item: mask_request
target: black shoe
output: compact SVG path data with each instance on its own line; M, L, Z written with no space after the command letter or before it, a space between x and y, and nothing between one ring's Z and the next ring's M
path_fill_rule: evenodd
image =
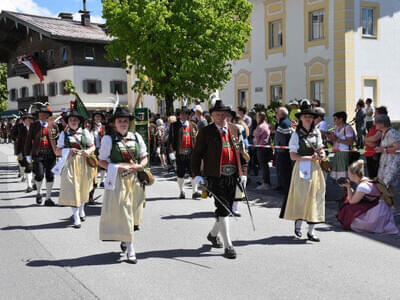
M231 246L232 247L225 248L224 257L228 258L229 259L236 259L236 253L235 249Z
M236 211L237 212L233 212L233 215L236 217L241 217L241 213Z
M28 187L25 192L28 193L32 192L34 190L30 187Z
M125 242L121 242L120 245L121 251L124 252L126 251L127 247Z
M318 242L320 242L320 240L316 235L312 234L309 234L308 232L307 236L309 241Z
M217 248L223 248L223 245L218 236L215 236L215 237L211 235L211 234L210 232L207 236L207 240L211 242L212 243L212 247Z
M179 196L179 199L185 199L185 193L183 192L181 192Z
M201 197L201 193L197 192L196 192L192 194L192 199L200 199Z
M36 197L36 203L40 205L41 203L42 205L42 195L38 194Z
M134 225L134 231L139 231L140 229L139 225Z
M74 223L73 228L78 229L82 228L81 227L81 224L75 224Z
M100 182L100 187L104 188L104 182L102 182L101 184Z
M295 228L294 232L296 236L296 237L301 238L302 236L302 234L301 229L297 229Z
M33 184L32 188L34 189L32 190L37 190L37 188L36 184Z
M50 206L48 207L55 206L55 203L49 198L47 198L44 204L46 206Z
M82 216L84 217L80 217L81 222L85 222L86 220L86 216Z

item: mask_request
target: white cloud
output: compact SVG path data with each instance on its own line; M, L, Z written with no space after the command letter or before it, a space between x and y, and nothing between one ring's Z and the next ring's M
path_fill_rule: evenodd
M1 0L0 3L0 10L5 10L18 12L36 15L45 16L53 16L52 14L47 8L39 6L34 0Z

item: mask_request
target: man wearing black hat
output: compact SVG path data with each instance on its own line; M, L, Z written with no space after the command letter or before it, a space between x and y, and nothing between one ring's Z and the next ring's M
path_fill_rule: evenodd
M53 115L50 109L47 105L41 105L37 113L39 119L31 125L29 129L25 143L24 149L24 153L27 157L28 164L33 161L33 167L35 175L35 181L37 189L36 203L41 205L42 201L41 188L44 176L46 176L46 197L45 206L53 206L55 205L51 198L51 192L54 181L54 175L51 171L56 162L55 147L56 149L55 140L59 129L53 124L49 125L48 118Z
M229 231L229 216L232 215L232 207L235 200L237 184L240 180L243 184L245 180L243 173L241 162L240 152L238 143L239 139L239 132L236 126L227 122L227 118L230 117L230 108L224 105L221 100L217 100L215 106L210 111L214 122L201 130L198 136L196 145L193 152L192 161L192 175L195 179L196 183L207 186L207 189L214 194L216 210L216 221L207 238L211 243L213 247L220 248L225 247L224 257L231 259L236 258L236 253L233 247ZM221 233L224 243L222 244L218 236ZM201 169L202 161L204 166L203 171Z
M197 127L193 122L189 121L189 119L191 112L187 107L183 107L180 112L178 121L171 124L170 132L168 140L169 148L170 153L176 153L177 175L177 180L180 191L179 198L183 199L185 198L184 187L184 177L186 172L191 173L191 161L192 153L196 143ZM197 199L201 197L201 195L198 191L196 182L192 179L192 198Z

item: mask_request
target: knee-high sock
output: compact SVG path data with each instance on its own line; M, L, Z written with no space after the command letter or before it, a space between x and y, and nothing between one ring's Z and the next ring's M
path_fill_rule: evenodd
M232 212L238 212L238 208L239 204L240 201L234 201L232 207Z
M79 207L72 207L73 217L74 221L74 225L82 224L81 223L79 215Z
M37 190L37 194L40 194L41 192L41 188L43 181L35 181L36 183Z
M183 192L184 180L184 178L179 178L178 176L177 181L178 185L181 192Z
M224 247L226 248L234 246L232 244L232 242L230 237L229 222L229 217L219 217L220 227L221 236L222 236L224 243Z
M197 183L193 180L195 179L191 179L192 187L193 194L198 192L197 185Z
M308 227L308 234L313 235L314 234L314 230L315 224L309 224Z
M105 170L101 170L100 173L100 182L101 184L104 180L106 171Z
M27 186L28 188L32 188L32 182L33 174L31 173L27 173L26 176Z
M51 198L51 193L53 185L53 182L46 182L46 198Z
M220 230L220 222L218 220L218 218L217 218L213 226L213 227L210 232L211 236L216 237L218 234Z
M130 257L136 257L135 251L133 246L133 242L125 242L127 246L127 256Z
M301 230L302 222L302 220L296 220L295 223L295 227L297 230Z
M79 216L81 217L85 217L85 212L84 207L85 209L85 203L82 203L80 207L79 208Z

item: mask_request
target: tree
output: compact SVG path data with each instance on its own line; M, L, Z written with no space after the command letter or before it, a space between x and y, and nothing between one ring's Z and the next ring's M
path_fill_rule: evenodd
M0 112L5 111L8 107L8 99L7 80L8 75L7 72L7 66L4 64L0 64Z
M128 67L134 66L139 79L133 86L133 90L144 92L166 100L168 113L172 112L174 99L185 97L190 98L207 99L210 92L222 88L231 77L232 67L228 62L241 58L251 31L249 20L252 9L252 4L246 0L118 0L102 0L103 6L103 16L106 20L106 26L110 34L115 38L107 47L109 59L118 57L122 63L127 61Z

